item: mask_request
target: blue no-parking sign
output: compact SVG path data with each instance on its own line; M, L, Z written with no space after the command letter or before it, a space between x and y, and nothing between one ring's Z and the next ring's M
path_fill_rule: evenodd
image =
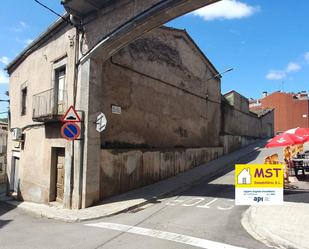
M80 128L78 124L74 123L73 123L68 122L64 124L61 129L61 133L62 137L70 141L77 139L80 135Z

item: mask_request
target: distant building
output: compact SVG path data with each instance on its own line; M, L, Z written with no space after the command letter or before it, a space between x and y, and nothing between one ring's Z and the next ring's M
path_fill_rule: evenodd
M260 113L268 109L274 109L275 115L275 133L285 131L292 128L301 127L309 127L309 98L307 92L303 91L296 94L294 93L287 93L278 91L280 92L275 92L269 95L265 92L263 94L263 98L257 100L249 99L250 107L250 111Z

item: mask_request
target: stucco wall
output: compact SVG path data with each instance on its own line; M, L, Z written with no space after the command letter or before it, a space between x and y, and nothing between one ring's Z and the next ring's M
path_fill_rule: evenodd
M23 143L12 141L12 135L9 131L8 140L7 153L8 157L7 166L9 180L11 183L12 171L12 157L14 153L19 155L19 170L18 177L20 180L20 193L22 199L37 202L49 202L51 155L51 147L65 147L68 143L60 136L60 121L57 126L47 124L43 125L32 121L33 95L53 88L53 64L60 58L67 58L66 71L66 86L68 102L72 104L73 96L73 78L74 56L74 46L70 46L70 37L74 39L75 31L72 27L68 27L55 34L50 39L48 43L41 44L39 48L31 54L15 69L11 72L9 85L10 101L10 128L22 128L25 140ZM21 115L21 87L26 85L27 89L26 115Z
M223 147L214 147L212 148L186 149L178 149L163 151L156 150L152 151L142 150L130 150L126 151L114 150L102 150L101 154L100 177L101 175L100 195L101 199L125 192L132 189L153 183L157 181L162 180L201 165L207 162L215 159L223 155Z
M219 145L220 119L220 82L214 79L208 80L213 75L214 71L193 44L183 32L165 28L161 28L151 32L122 50L103 66L103 111L106 115L108 120L107 129L103 132L101 137L103 147L113 146L118 148L122 146L135 146L147 148L186 147L206 147ZM121 115L111 114L111 105L116 105L122 108ZM207 90L209 101L205 100Z

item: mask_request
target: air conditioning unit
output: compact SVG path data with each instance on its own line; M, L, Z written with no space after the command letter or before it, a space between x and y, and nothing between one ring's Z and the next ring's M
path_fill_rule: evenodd
M12 140L14 141L18 141L22 140L22 130L19 128L13 128L12 131Z

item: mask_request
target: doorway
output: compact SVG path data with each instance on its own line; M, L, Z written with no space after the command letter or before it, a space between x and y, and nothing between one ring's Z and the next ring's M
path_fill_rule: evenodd
M65 166L65 149L63 148L52 148L51 173L51 180L50 197L50 201L56 201L60 203L64 202L63 201L64 191L64 186Z
M12 159L11 180L10 189L10 190L16 193L18 193L19 189L19 158L13 156Z

